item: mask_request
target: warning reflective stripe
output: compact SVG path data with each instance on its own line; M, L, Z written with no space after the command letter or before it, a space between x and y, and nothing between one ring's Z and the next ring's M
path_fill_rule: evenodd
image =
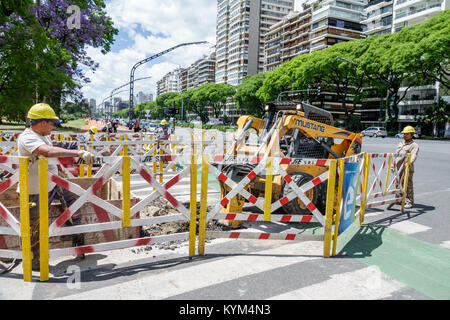
M20 229L20 224L19 222L9 210L0 202L0 215L10 227L14 230L17 235L19 235L21 234Z
M299 234L273 233L269 233L247 232L237 232L215 231L206 231L206 238L210 239L215 238L243 239L273 240L308 241L323 241L323 235L311 235Z
M221 219L233 221L264 221L264 214L234 213L218 213L215 218L217 219ZM270 222L287 222L285 223L292 222L318 222L313 215L286 215L272 214Z
M109 180L114 173L121 170L122 158L118 158L115 164L110 167L108 171L86 190L83 189L79 186L64 179L60 180L54 178L55 175L51 173L50 176L56 181L60 181L64 186L68 186L68 190L78 195L80 197L52 223L49 228L49 236L52 236L56 229L62 226L66 221L70 219L73 214L81 208L83 204L89 201L95 204L108 209L114 215L121 219L122 217L121 210L112 205L105 200L101 199L95 195L95 192L102 187L105 182Z

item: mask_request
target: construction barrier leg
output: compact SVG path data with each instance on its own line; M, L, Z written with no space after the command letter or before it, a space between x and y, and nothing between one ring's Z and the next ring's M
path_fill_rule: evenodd
M198 254L203 255L205 254L205 248L206 228L207 206L208 179L208 173L209 169L208 165L209 157L207 154L202 154L202 165L201 188L200 212L199 224L198 247Z
M197 174L196 155L196 151L195 144L192 144L191 166L190 171L191 176L190 179L190 216L189 239L189 257L193 257L195 255L196 235L196 227L197 205Z
M336 168L336 160L331 160L329 167L329 172L327 193L326 210L325 216L324 237L324 257L330 257L331 234L332 226L332 220L334 205L335 188Z
M344 175L344 159L340 159L338 160L339 168L339 178L338 191L336 207L336 213L334 216L334 221L335 223L333 239L332 256L335 256L336 253L338 234L340 218L340 210L342 198L343 189Z
M364 220L364 216L367 203L368 181L369 177L370 165L370 156L367 152L364 155L364 163L363 178L362 195L362 199L360 207L359 226L360 228Z
M48 192L48 158L40 158L39 161L39 219L40 226L39 233L40 248L39 246L40 254L40 281L49 281L49 215Z
M122 163L122 191L123 195L122 206L123 213L122 214L122 227L131 227L130 214L131 201L130 180L130 156L123 156Z
M20 200L21 241L22 245L23 278L27 282L32 282L32 265L31 238L30 217L29 208L29 200L28 177L28 173L29 157L19 157L19 168Z
M264 213L264 221L271 221L271 210L272 194L273 172L273 158L269 158L266 165L266 171L265 192Z
M405 201L407 190L408 182L409 178L409 174L411 158L411 154L410 153L408 154L407 165L405 169L405 176L403 184L403 190L401 206L401 211L403 214L404 210Z

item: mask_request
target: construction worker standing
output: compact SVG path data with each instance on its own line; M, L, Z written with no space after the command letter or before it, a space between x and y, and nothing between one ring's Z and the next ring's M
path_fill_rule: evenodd
M30 210L31 234L31 242L33 255L32 266L33 270L40 270L39 253L39 173L37 160L39 156L60 158L65 157L79 157L88 164L92 164L95 158L93 154L87 151L81 150L72 150L54 146L50 138L51 131L55 128L56 124L62 123L53 110L48 104L40 103L31 107L27 115L27 121L31 127L25 129L18 139L18 155L30 158L29 175L29 196L30 202L35 204ZM68 190L63 189L51 181L48 181L49 201L49 206L55 198L59 199L63 207L69 207L75 200ZM80 224L81 220L78 212L72 216L70 225ZM73 245L83 245L83 238L77 235L72 238ZM56 165L48 164L48 170L52 172L59 172Z
M408 209L413 207L414 203L414 193L413 184L414 168L414 164L417 158L419 151L419 145L413 140L413 136L416 130L411 126L406 126L402 132L404 136L404 141L400 142L397 147L396 152L398 154L411 154L411 158L409 174L404 208ZM397 170L401 168L403 158L396 158L394 164L396 166ZM400 173L401 183L403 183L405 176L405 172L406 164ZM388 209L392 208L394 204L388 205ZM394 167L391 167L391 170L394 171Z
M167 121L164 119L163 119L160 124L161 124L161 128L160 126L155 132L156 137L160 140L168 140L169 137L172 132L171 130L167 125Z

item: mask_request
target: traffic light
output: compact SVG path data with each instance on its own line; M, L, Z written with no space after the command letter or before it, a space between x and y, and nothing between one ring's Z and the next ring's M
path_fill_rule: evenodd
M320 96L321 87L319 86L318 85L317 91L317 95Z

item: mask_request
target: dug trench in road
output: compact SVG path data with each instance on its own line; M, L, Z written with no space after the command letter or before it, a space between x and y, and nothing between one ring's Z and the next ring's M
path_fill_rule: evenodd
M180 233L189 231L189 221L181 221L177 222L169 222L161 224L148 225L141 228L141 237L148 237L171 234ZM140 213L141 218L147 218L159 216L163 216L173 214L178 214L178 211L165 199L159 198L155 200L143 210ZM216 220L212 220L207 223L206 228L207 231L227 231L231 229L229 226ZM171 241L173 242L159 244L149 245L141 250L145 250L150 248L153 246L163 249L168 249L173 250L180 246L184 241ZM200 202L197 205L197 213L199 213L200 207ZM189 204L185 204L185 208L189 208ZM197 220L197 235L199 225Z

